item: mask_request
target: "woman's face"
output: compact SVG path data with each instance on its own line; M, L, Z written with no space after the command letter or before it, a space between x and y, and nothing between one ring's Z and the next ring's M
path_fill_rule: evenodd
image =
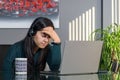
M46 28L42 28L44 29L40 31L36 31L38 32L34 35L36 36L33 36L34 41L37 46L37 47L41 48L45 48L49 43L51 41L51 37L46 33L43 31L50 31L52 29L53 31L53 28L51 27L44 27Z

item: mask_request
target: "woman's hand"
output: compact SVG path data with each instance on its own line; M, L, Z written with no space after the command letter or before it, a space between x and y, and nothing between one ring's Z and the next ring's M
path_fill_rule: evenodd
M56 43L61 43L61 41L58 35L52 27L49 27L45 28L41 31L47 34L51 37L55 44Z

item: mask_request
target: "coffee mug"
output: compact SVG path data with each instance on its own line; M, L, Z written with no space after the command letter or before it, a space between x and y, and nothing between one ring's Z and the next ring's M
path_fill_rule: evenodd
M15 73L18 74L27 74L27 58L15 58Z

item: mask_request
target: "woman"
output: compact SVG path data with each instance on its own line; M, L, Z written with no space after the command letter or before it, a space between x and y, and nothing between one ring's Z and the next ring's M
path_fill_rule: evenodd
M32 73L36 71L43 71L45 68L46 63L48 63L49 67L51 71L58 71L60 66L61 56L61 52L60 48L61 48L60 44L61 42L59 37L55 31L54 28L54 26L51 20L47 18L42 17L38 17L38 18L34 20L25 38L22 40L12 45L9 49L6 57L5 57L3 69L5 70L3 71L15 72L14 70L15 66L14 64L15 58L27 58L27 66L28 64L27 69L28 73Z

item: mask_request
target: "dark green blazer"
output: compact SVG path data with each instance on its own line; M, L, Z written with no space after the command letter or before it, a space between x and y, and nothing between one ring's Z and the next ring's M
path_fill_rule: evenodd
M14 63L15 58L25 58L25 53L23 47L24 49L23 44L23 42L21 41L19 42L18 42L14 44L9 48L6 56L4 60L3 69L3 71L8 71L12 72L15 66ZM52 43L50 46L50 51L47 57L47 62L51 71L54 71L59 70L60 65L61 61L61 44ZM37 51L34 56L34 62L35 64L38 59L40 54L40 51Z

